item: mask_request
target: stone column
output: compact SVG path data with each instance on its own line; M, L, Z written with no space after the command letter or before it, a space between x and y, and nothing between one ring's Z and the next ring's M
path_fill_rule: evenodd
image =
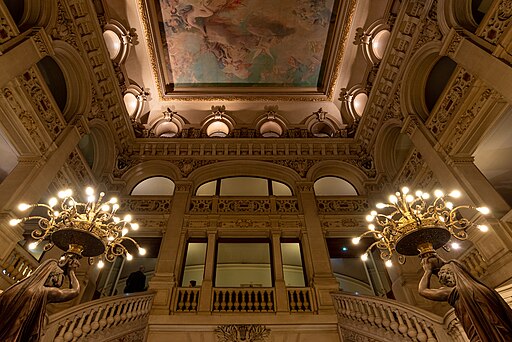
M329 254L317 210L316 198L313 189L313 182L298 182L299 196L303 212L308 237L307 241L307 245L303 245L304 249L308 249L308 253L311 259L312 265L311 284L315 291L318 304L319 313L331 313L333 309L332 299L330 295L330 291L338 291L338 284L332 273Z
M52 55L54 54L50 38L42 27L28 31L12 39L1 45L0 50L0 76L0 86L2 87L12 79L20 75L40 60L47 55Z
M166 229L160 249L155 274L152 278L149 284L150 289L156 291L156 293L152 309L152 314L169 314L170 310L171 300L174 290L178 286L177 281L176 266L178 262L180 246L180 239L184 216L186 212L189 201L191 186L190 182L175 181L176 185Z
M441 53L447 55L456 62L481 80L504 96L510 104L512 101L512 88L509 80L512 79L512 68L490 53L495 47L478 37L474 36L468 37L463 35L463 33L452 29L446 37ZM476 41L478 45L471 41L472 40Z
M204 274L201 289L199 305L199 312L206 313L211 313L211 305L213 286L213 277L215 266L215 253L217 237L217 231L212 229L207 232L208 236L206 256Z
M287 299L288 295L286 285L285 285L283 268L281 246L281 231L272 231L271 235L272 251L273 262L274 282L276 301L276 312L289 312Z

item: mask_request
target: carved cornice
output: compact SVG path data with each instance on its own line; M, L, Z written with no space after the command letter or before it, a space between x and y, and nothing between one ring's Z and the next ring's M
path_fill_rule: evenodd
M219 325L215 330L217 342L267 342L270 335L270 330L263 325L255 324L234 324L232 325Z

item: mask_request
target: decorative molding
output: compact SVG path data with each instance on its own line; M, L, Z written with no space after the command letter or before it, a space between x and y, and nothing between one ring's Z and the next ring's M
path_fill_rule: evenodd
M121 199L120 204L119 212L145 213L156 214L166 213L170 213L172 203L172 199L138 199L134 197L129 198L125 198Z
M369 209L369 205L367 199L327 199L317 198L317 206L319 214L336 214L359 213L366 213Z
M412 54L428 42L436 41L440 41L443 37L440 29L438 25L437 12L437 5L438 1L434 0L431 5L427 15L421 22L419 26L420 35L412 51Z
M263 213L271 213L271 206L270 199L262 199L258 200L250 199L226 199L218 198L218 213L236 213L240 214L247 213L256 213L254 214Z
M257 324L234 324L230 325L219 325L215 330L217 342L265 342L269 340L267 339L270 335L270 329L266 328L266 326Z
M494 1L493 6L489 10L486 16L488 20L486 24L481 26L481 28L476 34L484 39L493 45L497 45L502 35L506 30L509 26L511 22L512 10L512 4L510 0L502 0L498 1Z

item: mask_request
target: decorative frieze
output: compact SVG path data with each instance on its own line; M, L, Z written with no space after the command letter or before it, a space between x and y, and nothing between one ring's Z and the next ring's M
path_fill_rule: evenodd
M334 219L322 219L321 222L322 228L327 231L331 229L351 229L365 227L367 223L362 217L358 219L359 218L353 217L337 217Z
M476 79L464 69L460 68L458 74L452 80L448 86L449 90L445 91L445 95L440 104L435 108L433 113L426 124L426 127L430 130L434 137L439 138L447 126L450 119L469 92Z
M257 200L253 199L249 200L243 199L218 199L218 213L256 213L254 214L262 213L271 213L271 208L270 199L261 199Z
M279 213L284 213L282 214L289 213L298 213L299 211L299 204L297 200L295 199L282 199L276 198L275 202L276 204L276 211Z
M481 37L493 45L497 45L499 40L501 36L510 25L511 21L512 11L512 2L509 0L502 0L498 1L494 1L493 6L489 10L487 14L488 22L484 25L480 27L482 27L478 32L477 30L477 35Z
M120 201L120 205L119 212L130 212L135 214L140 213L160 214L165 213L169 213L171 208L172 199L152 199L144 198L138 199L133 196L129 198L124 198Z
M317 204L318 212L322 214L342 214L363 213L369 211L369 205L367 199L327 199L317 198Z
M409 184L413 184L413 182L422 166L423 162L421 153L416 150L414 150L406 162L399 175L395 180L394 184L399 188L402 186Z
M234 324L232 325L219 325L215 330L217 342L241 342L245 341L250 342L267 342L270 335L270 330L263 325L253 324Z

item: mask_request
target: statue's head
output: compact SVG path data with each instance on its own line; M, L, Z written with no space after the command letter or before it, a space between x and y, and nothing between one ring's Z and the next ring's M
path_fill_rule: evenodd
M440 268L438 274L439 282L443 285L449 287L454 287L456 284L456 280L455 275L450 265L446 264Z
M49 275L44 285L47 287L55 287L59 288L63 285L64 281L64 273L62 269L60 267L56 266Z

